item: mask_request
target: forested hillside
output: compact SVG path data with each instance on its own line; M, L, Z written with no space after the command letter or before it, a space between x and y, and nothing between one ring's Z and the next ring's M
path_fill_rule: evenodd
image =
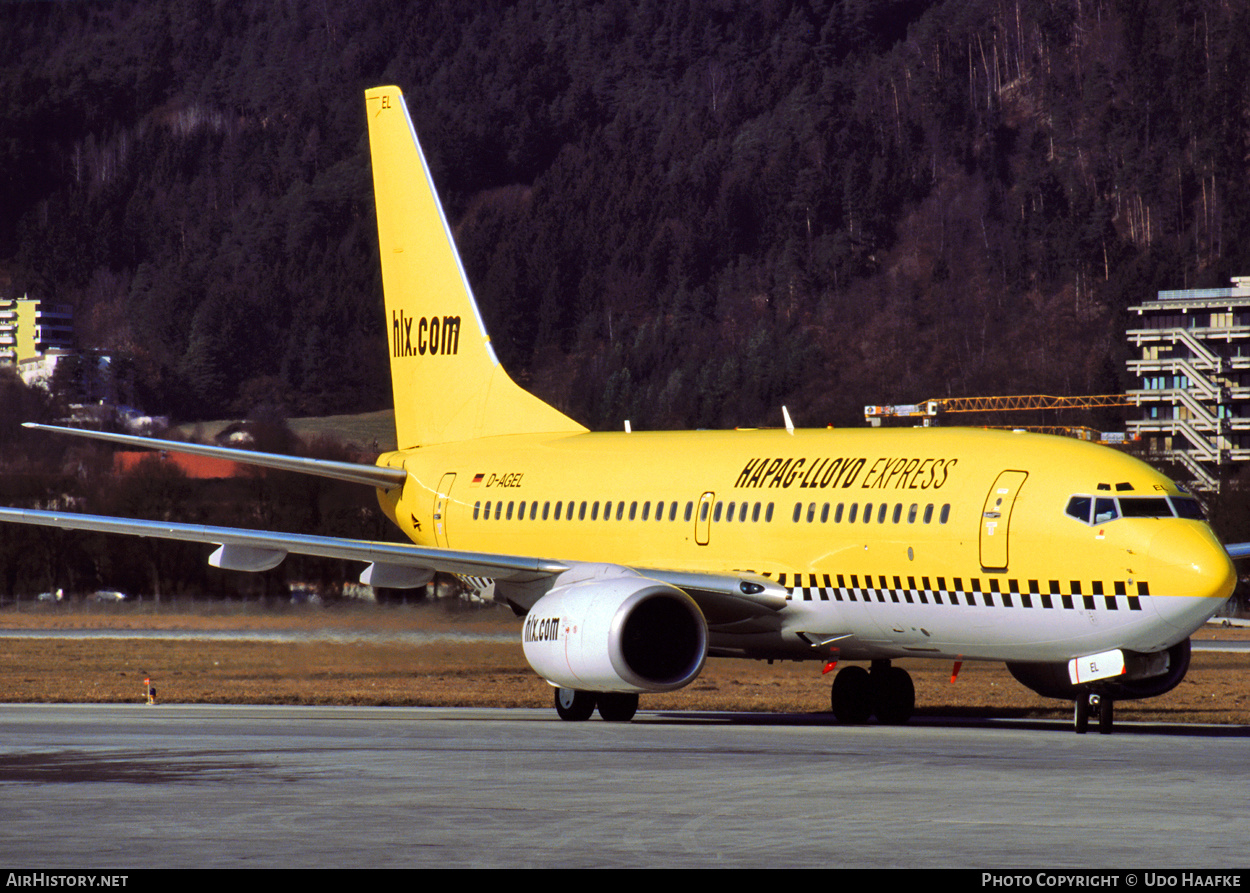
M1122 388L1124 308L1159 289L1221 284L1250 268L1247 134L1250 117L1250 6L1235 0L639 0L311 4L170 0L158 3L61 2L0 4L0 297L24 293L74 305L81 343L133 354L145 408L189 420L269 408L298 414L372 410L386 403L385 349L362 91L381 82L403 87L499 352L517 378L593 427L777 425L783 401L802 425L859 424L862 405L950 394L1110 392Z

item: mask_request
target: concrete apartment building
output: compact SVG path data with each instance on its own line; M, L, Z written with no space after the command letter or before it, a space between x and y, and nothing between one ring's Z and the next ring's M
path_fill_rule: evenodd
M1139 419L1127 421L1129 433L1138 437L1152 461L1176 462L1197 489L1218 490L1221 483L1250 458L1250 277L1236 277L1229 288L1160 291L1156 298L1128 309L1135 317L1125 335L1139 356L1127 362L1130 372L1138 378L1138 387L1127 392L1141 411Z

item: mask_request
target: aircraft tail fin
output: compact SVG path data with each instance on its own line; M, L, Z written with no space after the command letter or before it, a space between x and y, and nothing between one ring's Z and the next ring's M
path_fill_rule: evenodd
M587 429L514 383L497 360L471 290L400 90L390 85L365 91L398 443L400 449L504 434L582 432Z

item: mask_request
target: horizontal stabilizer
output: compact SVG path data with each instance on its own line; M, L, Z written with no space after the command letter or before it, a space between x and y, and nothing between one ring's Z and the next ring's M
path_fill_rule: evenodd
M145 437L32 423L26 423L23 427L115 443L120 445L205 456L258 466L324 477L386 489L402 486L407 474L402 469L344 462L299 457L240 449L196 444Z

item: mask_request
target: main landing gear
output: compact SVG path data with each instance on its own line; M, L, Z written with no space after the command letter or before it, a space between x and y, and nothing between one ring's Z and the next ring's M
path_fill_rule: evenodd
M1114 718L1114 702L1112 698L1106 695L1090 691L1083 691L1078 694L1074 708L1074 729L1077 734L1085 734L1088 729L1091 713L1097 712L1098 720L1098 730L1100 734L1112 734Z
M831 692L832 711L839 722L849 724L865 723L874 714L880 723L892 725L905 723L913 714L915 702L914 686L909 674L901 668L893 667L888 659L871 662L871 672L859 666L844 667L835 677Z
M601 692L597 693L561 688L555 690L555 708L561 719L568 721L584 721L590 718L597 706L602 720L613 722L628 722L635 716L638 706L639 698L637 693Z

